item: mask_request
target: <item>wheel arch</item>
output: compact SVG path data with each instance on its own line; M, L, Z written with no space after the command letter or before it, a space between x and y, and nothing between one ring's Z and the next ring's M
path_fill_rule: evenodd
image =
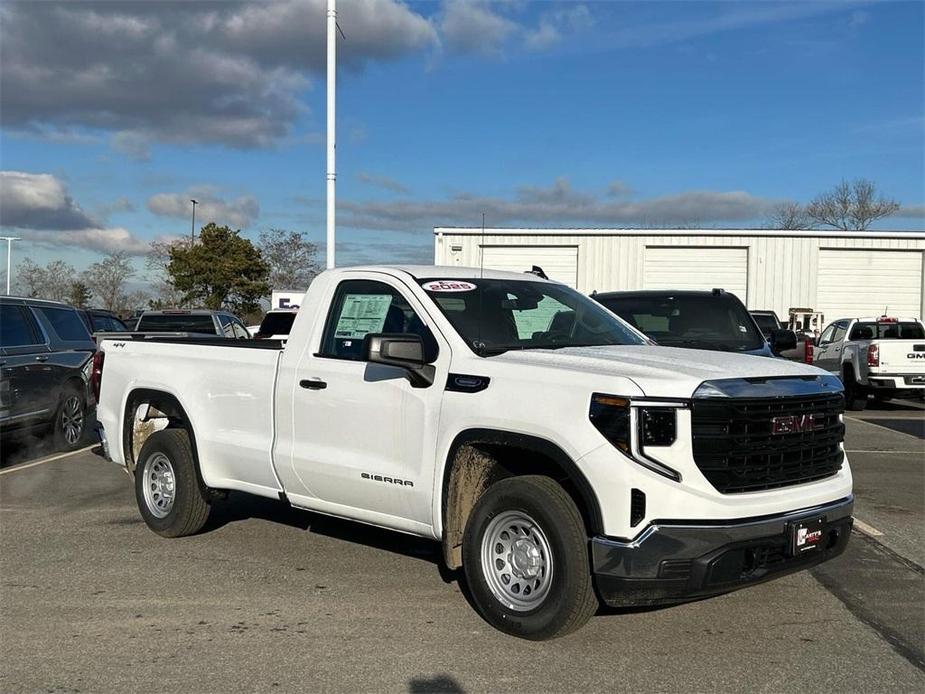
M557 444L547 439L527 434L487 428L471 428L458 433L449 448L443 467L440 491L441 534L445 561L450 569L461 567L461 545L466 523L473 507L487 487L499 479L524 474L542 474L552 477L564 487L579 508L589 536L603 532L603 518L599 502L590 483L571 457Z
M155 432L170 428L180 428L185 430L189 437L198 477L202 480L195 432L192 423L179 399L173 394L166 391L148 388L135 388L128 395L123 409L122 422L122 451L127 469L133 472L137 462L136 458L148 437ZM136 421L136 414L143 405L149 406L142 419ZM156 423L166 421L162 426Z

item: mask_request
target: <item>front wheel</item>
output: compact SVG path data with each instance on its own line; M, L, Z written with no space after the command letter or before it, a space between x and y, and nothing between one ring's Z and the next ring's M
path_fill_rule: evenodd
M531 475L505 479L492 485L477 502L468 521L463 542L463 568L473 600L484 618L499 630L525 639L542 640L562 636L582 626L596 611L598 603L593 590L589 566L587 534L579 511L571 497L551 478Z

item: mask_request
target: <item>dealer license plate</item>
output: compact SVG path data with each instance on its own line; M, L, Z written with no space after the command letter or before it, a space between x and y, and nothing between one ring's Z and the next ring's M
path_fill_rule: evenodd
M812 552L817 550L822 546L824 535L823 529L825 517L796 522L791 525L791 551L794 556L799 556L807 552Z

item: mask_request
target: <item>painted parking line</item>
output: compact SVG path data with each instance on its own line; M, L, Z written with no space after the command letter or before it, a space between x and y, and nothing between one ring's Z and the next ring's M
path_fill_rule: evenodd
M866 535L873 537L882 537L884 533L856 518L854 520L854 528Z
M86 447L69 452L50 456L39 460L14 466L6 469L0 470L0 475L4 475L40 465L53 462L91 450L100 444L93 444Z
M922 454L922 449L912 450L882 449L846 449L845 453L872 454Z

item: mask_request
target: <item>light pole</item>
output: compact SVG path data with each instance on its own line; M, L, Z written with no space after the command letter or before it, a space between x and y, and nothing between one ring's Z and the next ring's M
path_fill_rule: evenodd
M196 205L199 204L197 200L193 199L189 199L192 204L192 211L191 234L191 247L195 242L195 215Z
M328 270L335 266L335 188L336 176L335 157L336 153L335 122L336 46L336 34L337 30L336 13L336 0L328 0L327 7L327 131L327 205L326 266Z
M7 241L7 263L6 286L6 295L9 296L11 292L11 245L13 240L20 240L20 237L0 237L0 239Z

